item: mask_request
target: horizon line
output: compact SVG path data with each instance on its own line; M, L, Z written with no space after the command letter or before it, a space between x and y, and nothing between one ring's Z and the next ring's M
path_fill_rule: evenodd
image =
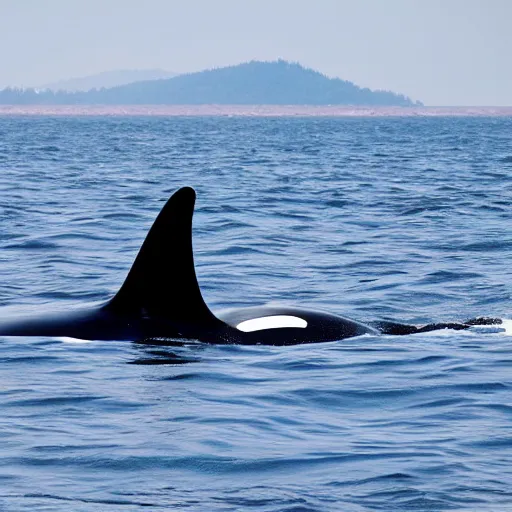
M84 105L17 105L0 105L0 116L106 116L119 117L123 116L186 117L444 117L512 117L512 106L383 106L361 105L284 105L262 104L247 105L243 104L188 104L102 105L98 104Z

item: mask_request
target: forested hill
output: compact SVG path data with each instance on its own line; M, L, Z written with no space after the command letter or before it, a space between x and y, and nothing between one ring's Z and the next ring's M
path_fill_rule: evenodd
M375 91L359 87L351 82L335 78L330 78L318 72L304 67L299 64L280 60L272 62L254 61L238 65L181 75L168 79L143 81L110 88L94 89L84 92L74 92L8 88L0 91L0 104L93 105L164 105L230 104L249 105L362 105L403 106L422 105L414 102L408 97L388 91Z

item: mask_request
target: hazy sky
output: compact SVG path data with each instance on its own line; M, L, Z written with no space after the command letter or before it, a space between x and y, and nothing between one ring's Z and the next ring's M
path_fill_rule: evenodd
M162 68L170 71L185 72L238 63L254 59L273 60L280 58L296 61L332 76L337 76L367 87L387 89L403 93L430 105L512 105L512 0L0 0L0 87L11 85L29 86L116 69Z

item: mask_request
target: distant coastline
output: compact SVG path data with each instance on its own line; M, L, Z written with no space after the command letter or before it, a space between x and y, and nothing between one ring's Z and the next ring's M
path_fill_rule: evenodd
M512 107L423 107L373 106L361 106L273 105L95 105L0 105L0 116L159 116L178 117L191 116L196 117L207 116L230 117L438 117L442 116L461 117L512 117Z
M382 90L372 90L338 78L331 78L319 72L296 63L282 60L275 61L251 61L232 66L210 69L161 79L137 81L112 87L73 92L60 90L8 87L0 91L0 105L110 105L114 106L133 105L242 105L246 106L257 105L301 106L306 105L327 106L331 105L412 106L422 106L421 101L414 101L403 94Z

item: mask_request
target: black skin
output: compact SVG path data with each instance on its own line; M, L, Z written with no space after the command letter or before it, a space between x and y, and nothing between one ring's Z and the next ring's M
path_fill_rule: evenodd
M152 226L124 283L117 294L105 304L88 309L58 313L46 313L38 316L0 320L0 336L30 336L69 337L94 340L118 340L160 342L175 340L197 340L211 344L286 345L335 341L366 334L406 335L447 328L461 330L477 325L496 325L501 323L501 319L481 317L461 323L441 323L418 326L382 321L366 324L327 313L296 308L266 306L233 310L217 316L212 313L202 298L195 272L192 245L192 219L195 201L195 191L187 186L175 192L165 205ZM307 321L306 328L293 327L271 328L250 332L243 332L236 327L241 321L275 315L292 315Z

